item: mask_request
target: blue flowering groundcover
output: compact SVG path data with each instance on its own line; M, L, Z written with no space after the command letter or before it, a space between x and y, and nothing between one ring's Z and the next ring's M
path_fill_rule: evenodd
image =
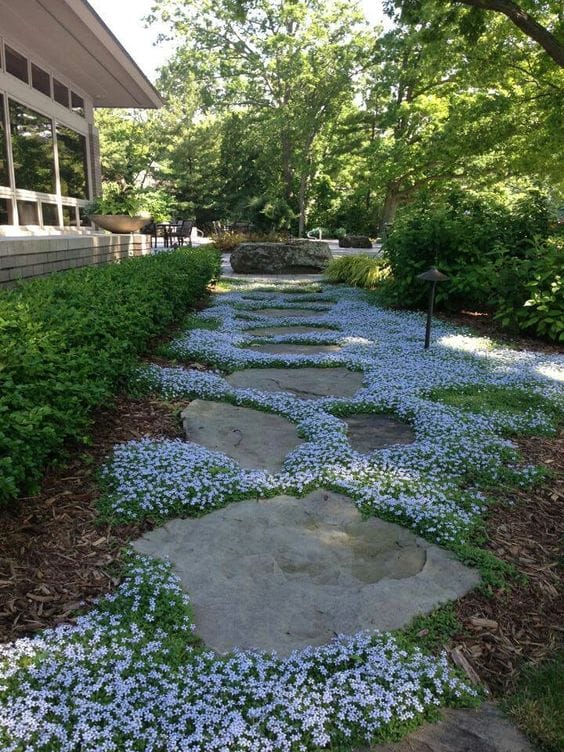
M146 438L117 446L101 475L105 490L100 514L117 522L200 514L239 499L284 493L299 496L316 487L329 487L349 496L363 512L398 522L428 539L460 552L479 528L488 501L482 489L504 482L531 484L539 471L521 464L510 432L553 432L554 409L561 409L564 360L501 348L437 322L432 349L422 350L422 316L376 308L357 291L329 287L316 295L292 295L250 283L218 296L211 308L201 314L202 321L218 321L218 329L191 329L167 348L179 361L211 363L216 371L151 365L139 371L136 386L176 400L187 398L222 400L280 414L295 423L305 442L287 456L280 474L246 470L224 455L186 441ZM8 752L33 751L269 752L308 752L325 748L341 749L399 735L441 706L474 703L478 694L450 668L445 656L429 656L398 634L361 634L337 637L330 645L297 651L286 658L246 651L219 656L203 648L195 634L189 600L167 564L132 555L120 588L75 622L0 648L0 748ZM223 376L234 369L274 366L346 367L363 373L363 388L352 398L299 399L289 393L268 393L232 387ZM394 445L365 456L354 451L348 441L342 416L363 412L390 413L414 426L415 440L411 445ZM505 411L469 412L437 400L434 390L472 386L524 391L535 397L530 409L516 413ZM306 356L269 354L244 348L257 342L336 343L341 351ZM275 324L316 326L319 332L260 338L244 331L274 325L263 312L269 307L289 309ZM292 308L317 310L319 318L299 317Z

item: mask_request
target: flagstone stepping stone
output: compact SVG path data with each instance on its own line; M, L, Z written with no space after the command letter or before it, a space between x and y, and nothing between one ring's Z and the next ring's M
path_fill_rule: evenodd
M440 721L435 724L426 724L408 735L401 742L380 744L367 748L358 749L354 752L534 752L534 748L525 737L501 712L496 706L490 703L484 703L480 707L472 709L447 709L442 712Z
M286 318L291 317L310 318L321 317L326 311L313 310L309 309L289 308L270 308L268 309L260 309L252 311L246 311L254 313L270 318Z
M309 334L313 333L334 331L337 336L338 332L327 327L297 326L285 326L283 327L274 327L254 328L245 330L244 333L259 336L273 336L284 335L301 334L305 333Z
M410 425L387 415L377 414L362 414L347 416L342 418L348 427L347 436L354 450L364 454L368 454L378 449L395 444L409 444L415 441L415 433Z
M314 399L327 396L353 396L363 385L363 374L359 372L354 372L344 368L321 368L310 367L306 368L252 368L241 371L236 371L225 378L232 386L270 392L289 392L301 399Z
M262 469L272 472L281 471L285 456L303 441L298 437L295 425L279 416L247 408L212 401L194 400L181 414L184 429L188 440L202 445L212 450L222 452L233 459L246 469Z
M301 499L281 495L267 500L237 502L196 519L176 519L146 534L133 545L139 552L169 559L192 601L197 632L208 646L221 653L237 648L275 651L285 655L298 648L329 643L336 634L353 634L361 630L392 630L409 623L415 615L428 612L441 603L459 597L479 583L479 574L457 561L453 555L401 527L375 518L364 519L350 499L334 492L318 490Z
M336 352L341 351L341 347L337 345L313 345L284 343L275 343L271 344L252 345L248 348L258 351L275 354L293 354L308 355L321 353Z

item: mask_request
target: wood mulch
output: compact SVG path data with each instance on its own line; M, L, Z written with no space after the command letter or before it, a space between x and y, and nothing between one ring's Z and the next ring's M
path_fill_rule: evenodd
M450 647L459 648L464 658L476 672L487 688L496 696L501 696L512 689L518 677L518 670L524 662L539 663L561 646L564 629L564 591L562 574L564 529L564 435L557 438L532 437L517 440L526 461L550 468L554 476L540 487L512 492L511 498L493 508L487 521L489 539L487 547L499 558L514 565L526 581L499 592L490 597L475 590L457 602L457 615L464 628Z
M151 398L137 399L119 396L113 406L98 411L95 415L92 444L89 448L75 447L75 455L63 469L48 471L38 495L22 499L11 508L0 511L0 641L7 641L71 619L71 614L82 604L86 605L115 587L119 580L119 562L125 544L151 527L149 523L111 527L99 524L96 505L99 495L96 474L115 444L146 436L178 437L182 435L179 422L174 416L174 408Z

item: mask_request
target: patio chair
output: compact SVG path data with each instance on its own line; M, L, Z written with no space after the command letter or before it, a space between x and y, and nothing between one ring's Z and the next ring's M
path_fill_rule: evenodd
M170 239L171 243L176 247L184 245L185 240L187 240L189 246L192 247L192 242L191 237L194 224L194 220L179 220L176 224L171 226Z

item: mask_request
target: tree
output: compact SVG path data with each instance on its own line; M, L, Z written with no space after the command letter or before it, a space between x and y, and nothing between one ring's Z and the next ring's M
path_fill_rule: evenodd
M271 167L274 180L281 185L283 199L298 219L298 233L303 234L307 216L308 194L312 177L316 169L316 144L323 131L353 96L353 80L364 55L361 15L345 0L249 0L243 3L231 0L158 0L154 16L171 23L175 32L186 39L181 53L183 66L176 57L177 73L193 75L201 91L203 108L220 113L237 111L259 113L266 130L275 140L276 150Z
M562 3L558 0L541 2L534 0L518 3L511 0L449 0L449 6L456 6L464 5L479 11L494 11L507 17L516 27L542 47L545 51L560 67L564 67L564 45L562 41L563 14ZM389 13L393 15L393 9L398 8L407 15L420 14L424 4L432 3L436 5L435 0L389 0L386 5ZM526 9L526 3L548 20L544 23ZM555 33L551 31L547 24L553 25ZM438 3L444 8L445 3Z

